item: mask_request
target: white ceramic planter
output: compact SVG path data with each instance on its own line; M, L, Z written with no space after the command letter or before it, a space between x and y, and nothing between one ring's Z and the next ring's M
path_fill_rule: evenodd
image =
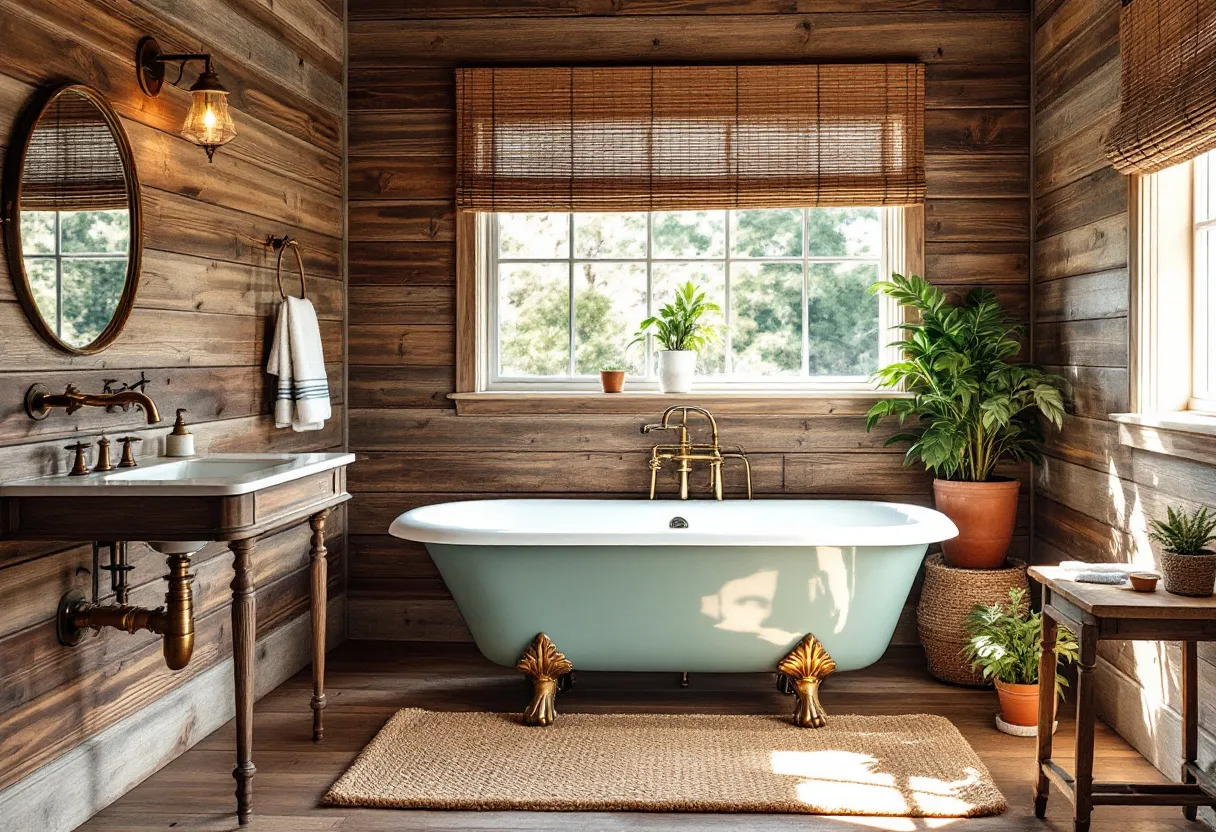
M659 381L661 393L685 393L690 391L692 387L696 363L696 352L689 350L663 350L658 352L659 360Z

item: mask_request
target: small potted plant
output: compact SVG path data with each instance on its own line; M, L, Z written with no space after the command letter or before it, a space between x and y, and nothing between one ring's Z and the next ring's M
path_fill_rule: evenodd
M708 318L722 314L717 304L707 300L705 293L691 281L677 287L673 302L664 305L657 316L649 317L642 321L631 345L643 341L653 328L659 344L659 376L660 390L665 393L684 393L691 391L695 369L697 353L703 346L717 342L719 329Z
M964 650L966 656L984 679L995 683L1002 711L996 726L1002 731L1016 735L1033 735L1029 729L1038 725L1039 667L1042 650L1041 632L1042 628L1041 613L1030 613L1025 591L1018 589L1011 589L1007 604L976 605L965 622L968 641ZM1058 664L1075 662L1078 656L1078 646L1075 636L1066 628L1060 627L1057 634L1056 651ZM1056 698L1061 698L1068 681L1057 671L1056 678Z
M903 429L886 442L910 441L905 462L920 460L934 475L935 506L955 522L960 535L941 544L947 566L971 569L997 569L1003 567L1015 524L1020 482L995 476L996 465L1003 461L1039 461L1044 437L1039 416L1060 429L1064 418L1063 379L1033 366L1011 362L1021 349L1021 327L1007 318L990 290L974 289L961 306L947 304L945 294L920 277L896 275L872 286L871 293L883 293L915 313L903 326L902 359L879 370L873 378L880 387L904 389L911 397L882 399L869 410L866 429L871 429L884 417L895 416Z
M1216 514L1203 507L1190 512L1168 506L1166 521L1150 520L1150 538L1163 546L1160 557L1165 589L1172 594L1193 597L1207 597L1212 595L1216 577L1216 554L1206 546L1216 538Z
M600 370L601 387L604 393L623 393L626 371L617 365L611 363Z

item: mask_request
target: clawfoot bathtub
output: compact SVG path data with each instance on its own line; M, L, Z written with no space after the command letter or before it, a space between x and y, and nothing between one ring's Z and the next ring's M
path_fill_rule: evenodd
M413 509L394 520L390 534L426 544L483 655L499 665L513 666L542 632L563 661L583 670L703 672L770 672L796 652L810 633L839 672L862 668L876 661L887 647L928 545L958 534L948 517L928 508L884 502L819 500L671 501L518 499L445 503ZM787 667L814 665L809 655Z

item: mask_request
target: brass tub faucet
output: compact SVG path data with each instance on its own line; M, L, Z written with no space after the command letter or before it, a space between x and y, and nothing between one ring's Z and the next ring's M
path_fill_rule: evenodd
M689 476L695 463L708 463L709 477L708 485L716 500L723 500L723 482L722 469L725 459L741 459L745 466L748 499L752 499L752 485L750 464L742 447L736 446L734 450L724 453L719 441L719 433L716 420L707 409L697 406L678 405L667 408L662 415L660 422L644 425L641 430L644 435L656 431L679 431L679 438L677 444L667 445L659 444L652 447L649 461L650 477L649 499L656 499L657 475L666 461L674 461L680 478L680 500L689 499ZM688 420L691 413L701 416L708 422L711 436L709 443L694 443L689 440ZM672 418L677 412L680 416L679 421L673 423Z
M153 400L141 390L132 389L96 394L81 393L74 385L68 384L63 394L51 394L43 384L34 384L27 391L25 398L25 411L30 418L37 420L45 419L56 408L62 408L70 415L85 407L95 407L110 408L117 406L128 407L133 404L140 408L145 413L147 424L154 424L162 421L159 412Z

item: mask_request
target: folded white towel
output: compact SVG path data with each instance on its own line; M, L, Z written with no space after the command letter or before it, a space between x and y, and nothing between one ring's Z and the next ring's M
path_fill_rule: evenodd
M287 297L280 307L267 372L278 377L274 415L276 428L290 427L299 432L321 429L332 413L319 326L314 308L308 299Z
M1108 573L1126 573L1138 569L1134 565L1128 564L1106 563L1093 563L1078 561L1065 561L1060 564L1061 568L1071 571L1105 572Z

